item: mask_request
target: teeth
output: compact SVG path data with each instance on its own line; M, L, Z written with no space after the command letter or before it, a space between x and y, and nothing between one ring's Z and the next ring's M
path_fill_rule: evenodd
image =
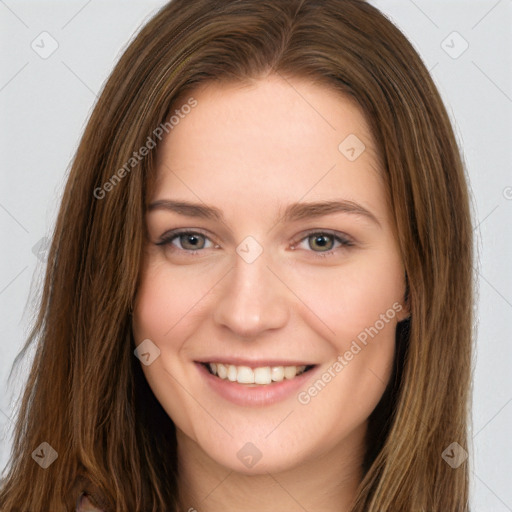
M251 368L244 366L240 366L238 367L232 366L236 373L236 378L237 382L247 384L253 384L255 381L255 377L254 372Z
M271 368L269 367L258 367L260 368L256 368L253 372L254 378L254 383L259 384L269 384L272 382L271 373Z
M228 365L227 370L227 376L230 381L233 382L237 380L237 369L236 367L232 365Z
M272 367L271 372L271 377L272 381L276 381L279 382L283 380L284 378L284 367L280 366L278 367Z
M225 366L221 364L217 364L217 365L210 364L210 369L214 375L217 374L217 376L223 379L226 379L227 375L227 370Z
M296 376L297 371L296 367L292 366L293 367L285 367L284 370L284 377L287 379L291 379Z
M222 379L245 384L253 384L266 385L275 382L279 382L285 379L291 379L298 375L302 374L305 370L306 366L295 366L259 367L253 369L247 366L237 366L219 363L209 363L209 367L212 374L217 376Z

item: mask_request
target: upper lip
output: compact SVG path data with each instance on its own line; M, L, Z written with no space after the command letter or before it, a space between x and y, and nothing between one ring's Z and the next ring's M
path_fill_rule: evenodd
M239 366L246 366L252 368L264 367L269 366L269 367L284 366L313 366L314 363L296 360L272 359L249 360L235 357L219 357L213 356L210 358L206 358L194 361L201 364L214 363L218 363Z

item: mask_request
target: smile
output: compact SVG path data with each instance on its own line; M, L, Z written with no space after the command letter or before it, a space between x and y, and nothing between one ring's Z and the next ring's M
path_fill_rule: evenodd
M204 363L204 365L212 375L214 375L223 380L245 384L268 385L274 382L280 382L286 379L290 380L304 373L313 367L313 365L289 366L265 366L253 368L242 365L238 366L230 364L216 363Z
M308 365L301 364L295 365L278 365L286 361L260 361L258 366L253 362L247 362L254 367L240 364L220 363L218 360L214 363L195 361L195 365L205 386L205 393L212 392L223 399L240 406L268 406L286 399L293 399L299 390L307 384L321 370L322 366L318 364ZM260 366L266 362L267 366Z

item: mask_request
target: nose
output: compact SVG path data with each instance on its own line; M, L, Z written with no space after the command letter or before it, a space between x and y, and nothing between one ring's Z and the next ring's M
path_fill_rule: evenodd
M261 335L267 331L281 328L289 321L289 302L286 295L287 289L281 280L276 276L276 272L269 269L265 251L255 260L250 264L236 254L234 267L226 276L214 310L213 318L216 325L229 330L235 335L241 338L253 338Z

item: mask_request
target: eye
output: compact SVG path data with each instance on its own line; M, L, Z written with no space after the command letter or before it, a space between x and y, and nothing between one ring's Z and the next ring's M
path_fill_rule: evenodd
M293 250L305 243L309 246L305 249L314 252L316 257L322 257L333 256L338 251L355 245L352 240L344 234L327 230L315 231L311 231L291 245ZM219 245L213 243L207 235L199 231L185 230L173 230L164 234L156 244L158 246L171 246L172 250L182 251L194 255L204 249L215 248L219 248Z
M316 231L310 232L304 237L299 240L299 244L307 243L309 249L316 253L315 256L322 257L333 256L337 250L341 250L354 245L353 241L341 233L334 232L327 230L323 230L321 231ZM292 251L296 248L295 242L292 246ZM337 247L335 243L339 244Z
M198 231L184 230L175 230L166 233L159 239L161 240L155 244L158 246L163 246L170 245L180 250L193 253L196 251L213 247L218 247L204 234ZM207 241L211 242L211 246L207 246Z

